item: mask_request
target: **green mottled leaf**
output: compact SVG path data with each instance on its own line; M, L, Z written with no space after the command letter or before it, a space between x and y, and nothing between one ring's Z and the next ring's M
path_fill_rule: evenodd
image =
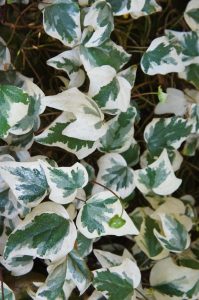
M3 291L0 292L0 300L14 300L16 299L14 293L9 287L6 283L2 282L3 287ZM2 294L2 292L4 297L3 299Z
M94 276L93 284L96 289L101 292L104 296L110 300L122 300L120 299L128 300L132 299L134 292L134 288L138 287L141 277L140 272L137 266L134 262L127 258L126 258L121 265L109 268L110 269L102 268L104 269L99 269L93 272Z
M80 40L81 35L80 22L80 13L78 3L74 0L61 0L46 6L43 10L43 21L44 29L46 33L54 38L58 39L65 45L71 47L75 46Z
M162 246L164 248L169 251L174 252L181 252L188 248L188 247L190 243L190 238L186 229L179 221L170 215L166 214L161 214L160 216L162 224L162 227L164 235L160 234L156 229L154 229L154 233L156 237Z
M85 260L81 257L78 251L74 250L73 250L68 254L67 261L67 271L66 278L71 280L75 283L79 290L81 294L87 289L90 284L92 279L92 275L86 264Z
M199 29L199 4L197 0L192 0L190 1L189 1L184 13L184 16L185 20L191 29L191 30L196 31Z
M73 249L76 237L76 230L75 226L72 221L69 220L69 217L65 209L61 205L50 202L44 202L33 209L33 211L29 214L26 217L9 236L4 252L4 259L10 259L13 257L27 255L31 256L36 257L53 260L57 260L63 257Z
M90 84L88 93L96 102L106 113L115 114L119 111L126 112L130 104L131 92L135 80L137 67L135 66L130 67L122 72L116 73L115 69L110 66L106 65L91 69L88 73L89 81L90 79Z
M38 162L27 162L23 163L19 162L6 162L0 162L0 174L5 181L11 189L17 200L21 205L29 207L34 207L44 199L47 194L48 190L48 186L45 175L41 167Z
M77 163L75 164L71 167L62 167L58 168L54 167L54 168L46 164L41 162L42 167L44 170L47 180L49 186L51 191L49 197L52 200L58 203L62 204L66 204L72 202L75 198L78 188L82 188L86 185L88 181L88 177L87 173L85 169L81 164Z
M69 113L62 113L55 121L51 123L49 127L42 132L41 134L36 137L36 141L41 144L48 146L55 146L63 149L74 154L79 158L77 159L81 159L87 156L93 152L94 152L97 147L97 143L92 141L84 140L79 139L67 136L68 135L63 134L64 129L72 122L71 117L67 114Z
M188 81L194 85L198 90L199 88L199 63L193 63L195 64L191 64L187 66L186 65L184 72L179 73L179 77L184 79Z
M117 71L125 65L129 60L130 56L126 53L122 47L117 45L113 42L110 40L108 40L99 46L97 47L91 47L89 48L84 46L90 36L89 36L92 32L88 35L88 38L84 40L84 44L80 44L80 57L83 64L87 72L93 68L95 67L99 67L104 65L108 65L112 67ZM110 58L111 55L111 60Z
M13 203L11 193L9 189L3 190L5 191L0 192L0 215L10 219L11 218L16 215L17 215L17 211Z
M98 182L104 186L112 190L117 192L122 198L125 198L129 196L133 191L135 187L134 179L134 175L132 169L128 167L126 162L123 157L119 154L113 153L109 153L111 154L106 154L99 159L98 161L99 171L96 180ZM97 192L104 191L103 187L98 185L99 184L95 184L92 193L94 194Z
M176 50L172 44L170 44L169 40L167 37L163 36L164 37L155 38L157 39L153 40L151 44L147 50L144 54L141 60L141 65L143 72L144 72L149 75L161 74L165 74L173 72L181 72L184 70L184 66L179 55L178 54Z
M176 178L166 150L165 148L157 160L143 169L137 170L134 172L135 184L136 186L142 193L147 194L151 192L153 192L159 195L167 195L171 194L178 189L182 181L181 179Z
M182 142L186 140L192 130L192 125L186 120L182 118L178 117L172 117L170 118L154 118L146 127L144 133L144 138L147 144L147 147L151 154L157 156L161 153L164 148L169 149L167 150L173 149L177 149L181 146Z
M111 193L111 192L107 191L96 194L89 199L80 210L79 215L78 213L76 224L80 232L88 238L93 238L105 235L117 235L119 236L127 234L137 234L138 232L133 223L126 213L117 197ZM110 220L115 214L121 215L124 220L126 221L125 225L118 229L112 228L108 225Z
M114 22L111 7L105 0L98 0L92 5L90 7L84 18L84 25L85 27L90 26L88 27L93 29L93 33L90 38L86 43L85 46L88 47L97 47L110 38L110 35L114 28Z
M91 239L86 238L84 235L79 232L77 234L77 241L76 239L77 246L77 250L80 256L83 257L87 256L92 251L93 245L93 240Z
M120 114L113 118L109 121L107 123L108 128L106 134L100 138L100 145L98 149L102 152L112 152L121 153L127 150L130 146L132 142L134 133L134 124L137 113L136 109L133 107L129 107L127 111L125 112L121 112Z
M79 50L78 48L74 48L74 49L63 52L60 54L48 60L47 63L50 66L55 68L59 70L62 70L66 72L70 80L68 88L76 87L80 87L83 83L85 79L85 75L84 71L80 68L82 64L81 60L80 59Z

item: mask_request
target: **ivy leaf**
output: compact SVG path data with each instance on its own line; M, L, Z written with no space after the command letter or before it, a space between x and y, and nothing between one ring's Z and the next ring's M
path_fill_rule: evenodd
M44 130L40 135L36 136L36 141L41 144L48 146L55 146L63 149L74 154L79 158L77 159L82 159L84 158L93 152L94 152L97 147L98 143L99 142L95 142L88 140L83 140L67 136L66 134L63 134L64 129L74 120L68 113L64 112L53 122L49 125L49 127Z
M108 188L115 191L123 198L125 198L129 196L133 191L135 187L133 170L127 166L127 164L123 157L119 154L113 153L109 153L111 154L106 154L99 159L98 161L99 171L97 176L96 181ZM94 194L97 192L104 190L103 187L102 187L97 184L95 184L92 193Z
M141 67L144 73L149 74L147 75L163 74L167 74L173 72L181 72L184 70L184 66L179 55L178 54L176 50L172 44L170 44L169 39L165 36L157 38L153 40L151 44L147 50L144 54L141 60Z
M11 191L8 189L3 190L5 191L0 192L0 215L5 217L9 219L16 216L18 212L14 205L13 200L12 202L12 198Z
M84 94L80 92L77 88L73 88L52 96L47 96L43 98L43 103L47 106L73 114L75 116L75 120L69 124L63 131L63 134L68 136L74 138L85 140L96 141L100 137L105 134L106 130L106 126L103 121L104 121L104 116L100 109L94 101Z
M160 232L160 227L157 221L146 215L144 218L142 224L141 222L140 234L136 237L135 238L136 243L139 247L150 259L157 260L161 259L167 256L168 256L168 251L164 250L154 234L154 230L156 230L156 232ZM134 216L133 219L134 221Z
M93 247L93 240L91 239L86 238L84 235L79 232L77 234L77 238L76 242L77 246L77 250L79 254L81 257L85 257L92 251Z
M130 219L127 214L123 209L121 204L117 197L111 193L111 192L107 191L96 194L89 199L86 203L80 210L77 219L76 224L80 232L88 238L94 238L106 235L113 235L120 236L128 234L139 234L133 223ZM121 228L112 228L109 226L109 222L112 217L116 215L116 214L121 215L126 222Z
M10 66L11 60L10 53L8 47L7 49L6 44L4 40L0 37L0 70L1 70L5 71L7 68L9 64Z
M192 130L192 124L188 121L182 118L178 117L173 117L169 118L154 118L146 127L144 133L144 138L147 144L147 147L151 154L155 156L159 155L165 147L167 150L173 149L178 149L181 145L188 137Z
M132 143L132 141L134 133L134 124L137 113L136 109L133 107L129 107L126 112L122 112L107 122L107 126L108 128L106 134L100 138L100 143L99 148L98 146L99 151L104 152L121 153L125 151L129 148Z
M134 18L138 18L140 17L149 15L154 13L159 12L162 10L161 6L157 4L158 3L154 0L145 0L144 6L143 6L140 10L138 6L135 6L134 10L130 12L131 16ZM136 5L135 1L131 1L135 4Z
M44 29L46 33L54 38L58 39L65 45L69 47L73 47L79 42L81 37L80 16L80 12L79 7L75 0L61 0L46 6L42 11L43 13L43 21ZM57 15L59 17L57 20Z
M73 249L77 234L75 226L73 222L69 220L69 216L65 209L61 205L50 202L44 202L33 209L31 213L26 216L26 217L16 228L10 235L6 244L4 251L4 259L10 259L13 257L28 255L33 257L37 257L54 261L62 258Z
M61 168L52 167L41 161L41 165L44 170L47 180L49 186L51 190L49 197L51 200L61 204L66 204L72 202L75 198L78 189L83 187L87 184L88 180L88 176L85 168L79 163L74 164L72 167L59 167Z
M127 258L126 258L121 265L113 267L107 269L105 268L99 269L93 272L94 276L93 284L96 289L101 292L104 296L110 300L118 300L125 299L123 300L131 299L134 293L134 289L139 285L141 279L141 275L139 270L137 266L134 262Z
M28 108L31 100L28 94L26 93L21 89L11 85L0 85L0 103L1 107L0 118L0 138L5 138L8 134L11 128L17 124L19 122L26 116L28 112Z
M184 17L186 22L193 31L197 31L199 28L199 4L197 0L190 0L186 8L184 13Z
M55 299L64 299L64 294L63 287L65 282L66 272L67 267L66 260L62 260L48 266L48 276L44 284L41 285L37 291L36 295L36 299L54 300Z
M154 229L154 233L156 237L160 243L163 247L164 248L169 251L178 253L183 251L189 247L190 242L190 238L186 229L179 221L170 215L166 214L160 214L161 224L162 222L162 228L164 235L160 234L156 229Z
M178 188L182 182L182 180L175 177L175 175L166 150L165 148L159 157L156 161L145 168L143 169L137 170L134 172L135 184L138 189L144 194L149 194L147 193L153 192L159 195L167 195L171 194L178 189Z
M93 33L89 40L86 42L85 47L97 47L110 38L110 35L114 28L114 22L111 7L106 1L102 0L98 0L90 6L90 7L84 18L84 25L85 27L90 26L88 27L93 29Z
M199 88L199 63L194 63L192 64L191 64L185 67L184 71L179 73L179 77L188 81L194 85L198 90Z
M126 112L129 106L130 102L131 94L131 90L134 84L135 80L137 67L133 66L117 74L116 71L113 67L106 65L103 66L97 67L92 69L88 72L88 76L90 81L90 84L88 93L102 109L104 112L108 113Z
M180 300L185 298L190 299L190 298L197 299L199 294L198 290L199 280L199 271L184 267L176 265L170 256L156 263L152 269L150 275L150 283L154 290L155 298L160 300L163 296L166 297L175 297ZM164 270L164 272L161 271Z
M112 253L107 251L103 251L95 248L93 252L99 262L103 268L108 268L116 266L121 265L123 261L123 257Z
M87 72L95 67L99 67L104 65L108 65L112 67L117 71L120 69L129 61L130 55L126 53L122 47L117 45L113 42L110 40L108 40L99 46L97 47L85 47L85 44L89 38L92 33L91 31L88 35L88 39L86 37L84 43L80 45L80 57L85 69ZM110 54L111 56L111 61L110 58Z
M87 289L90 284L92 280L92 275L86 264L85 260L79 255L78 251L74 250L73 250L68 254L67 261L67 271L66 278L71 280L75 283L79 290L81 294Z
M21 276L28 273L32 270L33 266L33 260L31 256L25 255L22 257L14 257L5 260L2 256L0 260L0 261L3 266L9 271L10 271L13 276Z
M85 75L84 71L80 68L82 64L81 60L80 59L79 50L78 48L74 48L74 49L63 52L60 54L48 60L47 63L50 66L56 68L56 69L65 71L70 79L69 86L67 87L71 88L74 87L79 87L83 84L85 79Z
M11 189L17 200L22 206L30 207L34 207L38 204L44 199L47 194L48 190L48 186L45 175L38 161L32 162L27 162L23 163L14 161L12 162L6 161L0 163L0 174L4 180L8 185Z
M118 16L126 14L133 12L135 13L137 11L141 11L144 6L146 0L127 0L121 1L113 0L109 0L107 1L111 4L114 15Z

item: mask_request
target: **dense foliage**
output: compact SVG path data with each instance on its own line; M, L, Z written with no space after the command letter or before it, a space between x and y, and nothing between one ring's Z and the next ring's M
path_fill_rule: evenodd
M181 13L170 1L140 0L78 0L21 1L1 1L0 50L0 256L2 282L0 300L20 299L51 300L82 299L97 300L107 299L112 300L182 300L199 298L199 227L197 215L198 184L199 112L199 0L186 1Z

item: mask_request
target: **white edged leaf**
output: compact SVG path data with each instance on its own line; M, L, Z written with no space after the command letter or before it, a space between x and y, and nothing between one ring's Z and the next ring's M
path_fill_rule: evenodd
M134 10L130 11L132 18L136 18L135 19L140 17L149 15L154 13L159 12L162 10L161 6L154 0L145 0L144 6L141 9L135 2L137 1L133 1L131 2L135 4Z
M156 293L155 295L155 299L162 300L170 299L176 297L173 299L180 300L185 298L188 299L197 299L198 297L199 271L184 267L176 265L170 256L156 263L152 269L150 275L150 283L152 287Z
M114 22L111 7L105 0L99 0L95 2L89 7L89 9L84 18L84 25L85 27L90 26L88 27L93 29L93 33L88 41L86 42L85 47L97 47L111 37L110 36L110 35L114 28Z
M79 50L79 48L74 48L74 49L63 52L56 56L48 60L47 63L48 65L57 69L62 70L66 72L70 80L68 88L76 87L80 87L84 82L85 78L85 74L83 70L81 68L82 63L80 59Z
M173 72L181 72L184 70L184 66L181 60L181 59L173 45L169 42L169 40L166 36L162 36L157 38L153 40L151 44L147 50L144 54L141 60L141 67L144 73L149 74L147 75L164 74L162 75L167 74Z
M50 188L50 193L49 197L51 200L61 204L66 204L71 202L74 200L77 193L77 189L83 188L87 183L88 181L88 176L85 168L79 163L74 164L72 167L52 167L46 164L47 163L40 162L41 165L45 173L48 184Z
M81 37L80 18L80 12L79 5L73 0L63 0L59 1L53 2L42 9L43 15L43 21L44 29L46 33L54 38L58 39L65 45L71 47L75 46L79 42Z
M100 264L101 264L102 268L108 268L122 264L123 259L122 256L117 255L110 252L97 249L94 249L93 252Z
M185 67L184 71L179 73L179 77L188 81L194 85L198 90L199 88L199 56L197 59L197 63L194 63L189 65Z
M67 259L67 268L66 279L72 280L75 284L80 292L80 294L84 293L84 291L88 288L91 283L92 279L92 274L87 265L84 258L82 258L78 251L74 249L68 254Z
M44 130L40 135L36 136L35 140L39 143L48 146L53 146L61 148L76 155L78 159L82 159L89 155L90 154L95 151L98 145L98 142L94 142L89 140L83 140L67 136L67 135L63 134L63 131L68 125L69 124L74 121L74 117L71 118L71 116L69 113L63 112L58 118L49 125L49 127Z
M99 169L99 171L97 175L96 181L108 188L112 190L117 192L122 198L126 198L127 197L132 193L135 188L134 177L133 170L129 167L128 167L126 162L124 158L119 154L115 153L111 153L103 155L98 161L97 161ZM105 189L97 184L94 184L92 193L93 195L96 193L104 190Z
M86 238L85 236L78 231L77 236L76 244L76 248L78 252L81 257L85 257L89 255L92 251L93 247L93 240L91 239Z
M4 251L4 259L10 259L18 256L22 257L25 255L47 259L54 261L60 259L69 253L73 249L77 234L75 225L69 218L68 214L64 207L58 204L50 202L44 202L33 209L31 213L27 215L23 221L18 225L10 235L6 244Z
M146 127L144 133L144 138L147 144L147 147L151 154L157 156L161 153L164 148L171 149L178 149L181 145L188 137L192 130L192 124L187 120L180 117L171 117L169 118L154 118Z
M143 169L137 170L134 172L135 184L138 189L144 194L149 194L147 193L154 192L155 194L162 195L167 195L171 194L178 189L182 182L183 181L175 176L175 175L167 153L166 149L164 149L158 159L154 162Z
M109 0L107 1L111 4L113 12L115 16L119 16L133 12L132 13L140 12L143 8L145 4L146 0L129 0L121 1L113 0Z
M93 283L94 287L105 296L106 299L112 300L131 299L134 293L134 289L139 285L141 278L140 271L135 262L127 258L126 258L121 265L109 268L105 268L99 269L93 272L94 276Z
M191 30L195 31L199 30L199 4L197 0L193 0L189 1L184 13L184 17L186 22L189 26L191 29Z
M47 96L42 99L44 104L47 106L68 112L72 113L75 117L75 120L69 124L63 130L63 134L68 136L74 138L85 140L96 141L100 137L104 135L107 129L106 124L104 124L104 116L100 109L94 101L90 98L81 92L76 88L72 88L62 92L56 95L52 96Z
M117 71L123 67L129 60L130 59L130 55L120 46L116 44L110 40L108 40L99 46L97 47L85 47L84 45L87 41L92 33L88 31L88 33L86 36L84 43L80 45L80 57L84 67L87 72L95 67L99 67L105 65L109 65L115 69ZM110 58L111 55L111 60Z
M33 266L33 261L32 256L25 255L21 257L12 257L11 259L7 259L5 260L2 256L0 259L1 264L9 271L10 271L13 276L21 276L28 273L32 270Z
M96 194L89 199L80 210L77 217L76 224L80 232L88 238L94 238L106 235L113 235L120 236L128 234L138 234L138 231L129 217L123 208L118 198L110 192L108 191ZM123 221L121 225L119 223L119 227L115 226L112 226L112 222L114 217L120 217Z
M94 68L88 71L88 75L90 82L88 94L92 97L101 108L101 109L107 113L122 112L126 112L130 104L131 92L135 80L137 67L135 66L129 67L128 69L124 70L119 73L116 73L116 70L112 67L108 65L104 65L99 67Z
M30 207L34 207L38 204L44 199L48 192L48 186L45 174L38 161L32 162L11 162L0 162L0 174L1 176L11 189L17 200L22 206Z
M10 190L9 189L3 190L5 191L0 192L0 215L9 219L13 218L14 217L18 214L18 210L16 208L15 203L13 203L13 196Z
M176 115L177 116L183 116L185 113L187 109L187 101L185 96L183 92L177 89L173 88L167 88L166 93L166 98L165 102L161 102L156 105L155 112L157 114L164 114L171 113Z
M178 253L183 251L189 247L190 243L190 238L186 229L184 225L175 218L172 216L161 212L160 216L162 227L163 234L159 233L155 228L154 230L154 234L162 246L164 248L169 251Z
M154 234L154 229L156 229L158 233L161 230L158 222L150 217L146 215L142 222L140 230L140 234L137 236L135 238L136 243L139 247L150 259L157 260L161 259L167 256L168 256L168 251L164 250L163 248L158 241Z
M192 133L195 134L199 134L199 104L192 104L189 109L189 119L192 125Z
M11 63L11 58L9 49L6 46L6 44L4 40L0 37L0 70L1 70L5 71Z
M99 148L98 146L99 151L104 152L121 153L125 151L129 148L133 141L134 131L134 127L135 119L137 115L137 110L133 107L129 107L126 112L122 112L107 122L107 127L108 127L107 131L105 135L101 137L99 141L100 143Z

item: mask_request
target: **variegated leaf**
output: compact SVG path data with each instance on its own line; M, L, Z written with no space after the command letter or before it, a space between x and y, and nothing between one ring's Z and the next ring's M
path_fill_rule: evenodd
M94 238L106 235L113 235L120 236L128 234L138 234L137 230L133 223L123 208L120 202L117 197L110 192L108 191L96 194L88 200L85 205L81 208L77 218L76 224L80 232L88 238ZM120 223L119 226L113 226L113 218L119 218L124 221Z
M141 65L143 72L144 72L149 75L162 74L167 74L173 72L181 72L184 70L184 66L179 55L178 54L174 46L170 43L168 38L165 36L164 36L156 38L151 44L143 56L141 60Z
M159 195L167 195L171 194L178 189L180 185L182 182L182 180L175 177L175 175L166 150L165 148L157 160L143 169L137 170L134 172L135 184L138 189L144 194L149 194L147 193L153 192Z
M54 122L51 123L49 127L44 130L40 135L36 136L36 141L41 144L48 146L54 146L59 147L65 150L74 154L79 158L77 159L82 159L86 157L90 154L95 151L98 145L98 142L94 142L89 140L83 140L67 136L67 135L63 134L63 132L70 123L74 121L74 117L70 117L72 116L64 111Z
M58 39L65 45L71 47L75 46L79 42L81 37L80 18L80 13L79 6L75 0L61 0L52 2L48 5L42 9L43 15L43 21L44 29L46 33L54 38Z
M162 246L164 248L169 251L174 252L181 252L188 248L190 243L190 238L186 229L179 221L170 215L161 213L160 216L162 227L163 232L164 236L160 233L155 229L154 228L154 233L156 237Z
M97 47L85 47L85 44L92 34L92 31L91 31L87 33L84 41L85 42L80 45L80 57L84 67L87 72L94 68L95 67L99 67L104 65L108 65L112 67L117 71L123 67L129 60L130 59L130 55L126 53L122 47L117 45L113 42L110 40L108 40L99 46ZM111 60L110 58L111 55Z
M199 30L199 4L197 0L190 0L185 10L184 15L185 20L191 29L191 30L195 31Z
M84 82L85 78L85 74L83 70L81 68L82 63L80 59L79 50L79 48L74 48L74 49L63 52L60 54L48 60L47 63L48 65L57 69L62 70L66 72L70 80L68 88L76 87L80 87Z
M74 249L68 254L67 261L67 269L66 278L73 281L78 288L81 294L86 290L91 283L92 279L92 275L84 259L84 258L81 257L78 251Z
M65 282L66 272L67 268L66 259L62 259L62 260L58 262L48 266L48 276L45 282L41 285L37 291L35 299L42 300L51 300L66 299L64 298L64 294L63 287Z
M136 5L135 1L131 1L133 2L135 6L133 10L130 13L133 18L138 18L144 16L146 16L154 13L159 12L162 10L161 6L154 0L145 0L144 6L140 9L141 8L137 5ZM140 1L139 2L140 4Z
M130 146L132 144L134 132L134 124L137 113L136 109L133 107L129 107L126 112L122 112L118 115L113 118L109 121L107 123L108 128L106 134L100 138L99 143L100 141L100 144L98 148L100 152L112 152L121 153L127 150Z
M70 137L85 140L96 141L97 139L105 134L107 128L103 121L104 120L104 116L100 109L94 101L90 98L84 94L80 92L76 87L71 89L67 90L58 94L54 96L48 96L43 98L42 102L47 106L61 110L72 113L76 119L63 129L63 134Z
M131 299L134 293L134 289L139 285L141 279L141 275L139 269L136 264L136 263L127 258L126 258L121 265L109 268L105 268L99 269L93 272L94 276L93 284L95 288L103 294L107 299L112 300Z
M157 231L157 232L161 230L159 225L157 221L153 219L146 215L141 225L140 234L137 236L135 238L136 243L139 247L150 259L157 260L161 259L167 256L168 256L168 251L164 250L160 243L158 241L154 234L154 229L158 230ZM134 216L133 219L134 221Z
M197 63L194 63L189 65L185 67L184 71L179 73L179 77L188 81L194 85L198 90L199 88L199 56L197 59Z
M10 190L8 189L5 190L0 192L0 215L5 217L9 219L11 219L17 215L18 213L18 211L15 206L13 202L13 198L11 194L12 194Z
M1 264L9 271L10 271L13 276L21 276L28 273L32 270L33 266L33 261L32 256L25 255L21 257L12 257L11 259L7 259L5 260L2 256L0 259Z
M170 118L154 118L146 127L144 133L144 138L147 144L147 147L151 154L155 156L159 155L165 147L167 150L174 149L178 149L181 145L188 137L192 130L192 124L185 119L178 117L172 117Z
M23 163L19 162L10 162L6 161L0 163L0 175L5 181L11 189L17 200L22 206L30 207L34 207L38 204L44 199L47 194L48 190L48 186L45 174L38 161L32 162L27 162Z
M123 261L123 260L122 256L117 255L107 251L103 251L95 248L93 252L99 262L103 268L109 268L115 266L121 265Z
M50 259L51 261L55 261L62 258L73 249L77 234L75 226L73 222L69 220L69 216L64 207L58 204L50 202L44 202L32 210L10 235L6 244L4 251L4 259L10 259L18 256L22 257L25 255L46 259Z
M86 238L84 235L79 232L77 234L77 238L76 242L77 250L80 256L83 257L87 257L85 256L89 255L93 248L93 240L91 239Z
M114 15L118 16L126 14L133 12L135 13L142 10L145 4L145 1L147 0L127 0L121 1L113 0L109 0L107 1L111 4Z
M135 187L133 170L127 166L127 164L125 160L120 154L114 153L109 153L111 154L106 154L99 159L97 163L98 163L99 171L97 176L96 181L108 188L112 190L117 192L122 198L125 198L129 196L133 191ZM96 183L93 188L92 194L94 195L96 193L104 190L105 189L101 186L100 186Z
M160 300L173 299L179 300L186 299L197 299L199 295L198 289L199 281L199 270L194 270L190 268L179 266L175 264L171 257L168 257L156 263L152 269L150 276L150 283L154 290L154 295L156 300Z
M126 112L130 104L131 92L135 80L137 67L135 66L129 67L128 69L124 70L119 73L116 73L116 70L112 67L108 65L105 65L91 69L88 73L88 76L90 80L90 84L88 93L96 102L106 113L114 114L120 112Z
M78 189L83 187L87 184L88 180L88 176L85 168L79 163L74 164L72 167L52 167L43 162L40 162L41 165L45 173L48 184L50 188L50 193L49 197L51 200L61 204L66 204L72 202L75 198Z
M0 70L6 71L5 70L7 69L11 62L11 59L9 50L6 46L6 44L4 40L0 37Z
M88 27L93 29L93 33L87 42L86 41L85 47L97 47L110 38L110 35L114 28L114 23L112 11L111 6L104 0L98 0L92 5L90 7L84 18L84 25L85 27L90 26Z

